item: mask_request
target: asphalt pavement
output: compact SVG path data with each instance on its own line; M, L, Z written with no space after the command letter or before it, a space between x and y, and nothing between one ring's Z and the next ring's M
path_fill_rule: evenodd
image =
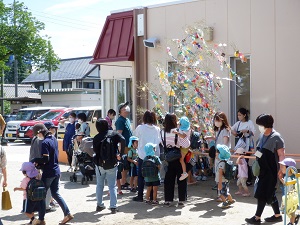
M210 188L215 184L211 176L207 181L200 181L195 184L188 186L188 202L182 207L177 206L176 202L169 207L164 206L160 203L157 207L140 202L133 202L131 199L135 194L125 190L123 195L118 195L118 202L119 212L112 215L108 209L96 213L96 194L95 196L96 185L95 176L93 181L89 181L86 185L81 185L81 175L78 175L78 182L70 182L71 173L67 173L68 165L60 165L62 173L60 188L60 192L75 218L67 224L81 224L85 225L98 224L158 224L162 225L167 224L203 224L207 225L214 224L222 224L235 225L246 224L243 219L254 216L256 208L256 200L252 197L232 196L238 201L228 209L222 209L221 204L215 201L216 192ZM16 225L25 224L29 222L25 215L20 212L22 209L22 192L13 192L13 188L19 186L23 176L19 170L23 162L28 160L29 152L29 146L21 142L10 143L5 148L7 152L8 164L8 187L11 197L13 208L7 211L0 211L0 217L4 225ZM47 213L45 218L47 225L57 225L63 218L63 211L58 207L55 212ZM264 211L263 218L273 215L271 207L267 206ZM109 205L109 197L107 194L107 187L105 188L104 202L107 208ZM163 186L159 188L158 200L163 203ZM236 181L232 181L230 185L232 193L237 192ZM253 186L249 189L253 194ZM177 187L175 191L175 197L177 194Z

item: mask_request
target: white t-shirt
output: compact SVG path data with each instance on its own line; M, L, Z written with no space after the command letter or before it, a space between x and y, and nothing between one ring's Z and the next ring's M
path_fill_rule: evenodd
M239 131L244 130L248 130L252 132L253 134L251 137L249 133L245 133L244 136L245 137L247 138L245 140L246 146L245 150L248 151L249 149L250 142L251 142L256 131L255 127L252 121L250 120L249 120L245 122L240 121L236 122L232 127L231 130L236 132Z
M229 139L228 143L226 144L230 149L231 147L230 137L231 133L230 130L228 130L225 128L220 131L216 131L215 133L216 141L215 141L217 146L217 144L224 144L224 140L223 142L224 137L228 137Z
M139 158L143 160L146 156L146 154L144 150L144 146L148 143L158 144L157 145L155 155L159 157L160 155L160 150L159 145L161 141L160 134L160 128L154 125L142 124L143 125L139 125L133 133L133 135L138 137L139 138L138 149L138 154Z

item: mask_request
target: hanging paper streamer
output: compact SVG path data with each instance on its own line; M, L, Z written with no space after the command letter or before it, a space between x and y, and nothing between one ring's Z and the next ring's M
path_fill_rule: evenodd
M220 102L218 95L218 91L223 87L222 79L229 80L238 76L231 68L226 57L227 47L227 43L211 44L207 44L203 37L203 30L199 24L193 27L189 27L185 30L186 36L183 40L173 38L166 50L173 62L173 66L169 71L165 71L161 65L157 65L156 68L158 75L158 79L163 93L156 93L148 86L147 88L155 104L155 108L161 113L169 110L163 106L175 108L175 113L179 116L185 115L189 117L193 125L205 136L213 134L213 117L218 110L218 106ZM236 50L233 55L240 58L243 62L247 62L247 58L240 51ZM223 75L218 76L209 68L214 68L218 65ZM164 105L165 100L163 96L168 97L168 104ZM227 77L223 76L227 73Z

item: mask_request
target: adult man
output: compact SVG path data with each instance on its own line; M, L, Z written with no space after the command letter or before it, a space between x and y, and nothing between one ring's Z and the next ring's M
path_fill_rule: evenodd
M129 116L130 110L129 103L128 101L124 103L121 103L118 107L119 116L115 124L117 132L118 132L124 137L126 142L126 146L128 146L129 142L129 138L132 136L132 133L130 121L127 117ZM128 182L127 184L126 181L128 170L123 170L122 172L122 176L121 183L122 187L128 186ZM126 147L125 148L124 154L127 154L130 148Z
M96 173L97 183L96 190L97 204L96 211L101 211L105 209L103 201L103 196L104 180L106 179L108 184L110 195L110 209L113 214L117 212L117 189L116 185L117 171L117 160L120 160L120 153L123 154L125 146L125 141L124 137L117 132L109 130L108 122L104 119L99 118L96 122L96 128L99 133L94 137L93 142L93 149L96 154L95 161L96 165ZM104 141L112 143L109 148L102 147L105 145ZM119 142L121 147L121 151L119 152L118 146ZM108 136L109 134L109 138L105 138ZM104 155L106 158L104 159Z

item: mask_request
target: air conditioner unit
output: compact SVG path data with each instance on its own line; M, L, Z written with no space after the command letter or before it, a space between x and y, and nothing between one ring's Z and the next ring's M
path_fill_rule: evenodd
M157 46L155 45L159 43L159 39L154 37L152 38L150 38L143 40L144 46L150 48L154 48Z

